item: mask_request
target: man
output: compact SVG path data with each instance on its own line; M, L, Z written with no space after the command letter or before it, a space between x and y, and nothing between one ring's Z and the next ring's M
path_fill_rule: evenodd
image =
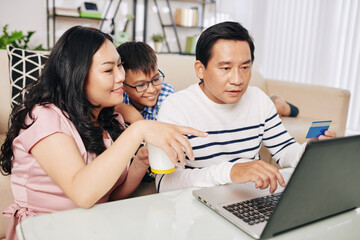
M278 182L281 186L285 186L284 180L277 168L260 160L259 151L262 142L267 147L279 164L284 167L296 165L307 143L301 145L293 139L283 125L270 98L258 88L249 86L255 46L251 37L246 29L237 22L223 22L206 29L201 35L197 43L195 69L197 75L200 79L200 83L195 84L184 90L173 94L164 101L160 110L158 120L185 126L190 126L209 133L207 138L188 137L194 151L195 161L188 163L185 169L180 167L170 174L156 176L157 191L168 191L193 186L207 187L220 184L254 182L257 188L264 189L270 186L270 193L275 192ZM334 136L334 133L327 131L320 139Z

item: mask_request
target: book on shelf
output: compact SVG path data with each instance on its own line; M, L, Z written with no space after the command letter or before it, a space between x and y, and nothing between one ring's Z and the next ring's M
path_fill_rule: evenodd
M102 17L102 15L100 11L99 11L97 6L96 3L90 2L83 2L79 8L78 8L80 15L80 17L92 18L97 19L101 19Z
M80 17L88 18L101 19L102 17L102 16L101 12L85 11L79 11Z
M196 35L192 36L188 36L186 39L185 51L184 52L188 54L195 54L196 46L199 36L200 35Z
M198 18L198 10L195 6L195 8L179 8L175 10L174 17L174 21L176 25L188 27L195 27L199 24L197 24Z
M79 12L77 8L71 8L59 7L55 7L55 14L58 15L70 16L79 17ZM50 8L49 10L49 14L51 15L55 15L53 13L53 8Z

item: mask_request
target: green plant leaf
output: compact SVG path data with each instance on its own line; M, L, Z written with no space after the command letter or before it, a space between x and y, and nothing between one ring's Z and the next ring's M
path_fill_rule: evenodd
M151 39L155 42L162 42L166 39L165 38L163 34L156 34L152 35Z
M3 28L3 36L9 36L7 32L8 24L6 24Z
M17 39L15 40L20 39L24 38L23 32L21 31L15 31L11 33L10 38Z
M29 40L31 37L35 32L36 31L28 31L27 36L26 36Z
M24 35L22 31L15 31L11 32L11 34L8 33L8 24L7 24L3 26L2 31L2 36L0 36L0 49L5 49L7 45L11 45L15 47L25 49L29 49L28 44L35 31L28 31L26 35ZM47 50L42 47L42 43L35 48L39 48L36 50Z

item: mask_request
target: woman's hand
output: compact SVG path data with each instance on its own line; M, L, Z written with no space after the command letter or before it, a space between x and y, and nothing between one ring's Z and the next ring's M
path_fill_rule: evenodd
M200 137L206 137L208 134L204 132L188 127L179 126L171 124L160 122L148 120L134 122L132 126L138 129L138 133L142 135L144 141L160 148L166 153L174 164L178 167L178 160L185 165L186 161L185 157L184 150L190 160L194 160L193 152L190 144L188 140L184 135L192 135Z
M111 193L111 199L114 200L124 199L134 192L139 185L146 172L149 167L148 154L147 146L142 146L137 152L137 153L133 159L128 171L127 175L126 180Z

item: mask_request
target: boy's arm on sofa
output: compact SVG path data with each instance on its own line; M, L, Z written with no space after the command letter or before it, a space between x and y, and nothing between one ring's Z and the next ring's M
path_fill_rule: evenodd
M332 120L332 124L339 137L345 134L347 116L350 97L350 92L347 90L323 86L317 86L308 84L288 82L276 80L266 79L267 85L268 95L278 95L299 108L299 113L298 118L306 119L314 121L317 120Z
M144 120L144 119L138 110L134 107L125 103L120 103L122 104L116 105L114 109L116 113L120 113L122 116L125 122L132 124L133 123L136 121L140 120Z

